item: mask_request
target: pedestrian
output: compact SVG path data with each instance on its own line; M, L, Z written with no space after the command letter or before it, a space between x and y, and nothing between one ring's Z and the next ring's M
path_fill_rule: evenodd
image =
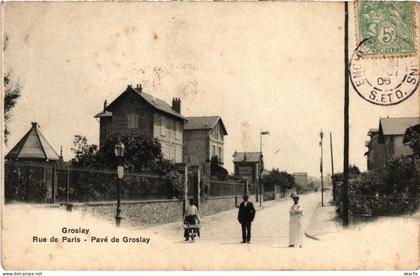
M192 199L189 200L189 205L186 210L184 217L184 222L185 224L194 225L198 225L200 222L200 216L197 208L194 203L194 200ZM185 229L184 232L185 241L187 241L189 240L188 229ZM196 229L198 237L200 237L200 231L198 228Z
M290 216L289 225L289 247L293 247L297 246L302 247L303 229L302 225L303 215L303 211L302 206L298 203L299 201L299 196L292 194L291 197L293 201L294 202L289 211Z
M252 203L247 201L249 197L246 193L243 197L243 201L240 205L239 207L238 218L240 225L241 223L242 231L242 243L250 243L251 237L251 224L255 216L256 211Z

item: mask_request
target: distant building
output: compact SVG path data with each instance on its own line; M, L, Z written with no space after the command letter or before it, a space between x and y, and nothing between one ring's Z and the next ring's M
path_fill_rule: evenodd
M332 177L330 173L328 173L324 178L324 187L332 187Z
M164 101L144 92L141 85L137 85L135 88L128 84L128 88L108 106L105 100L103 111L96 115L95 118L99 118L100 122L100 148L104 145L106 138L112 134L129 135L144 135L151 138L155 138L162 144L162 151L164 158L177 163L182 163L183 147L183 130L186 120L181 114L181 102L179 98L174 98L171 107Z
M256 184L258 181L258 174L261 166L260 161L260 152L235 152L233 156L234 170L235 176L241 178L247 178L249 184Z
M220 116L209 116L207 117L187 117L187 122L184 126L183 145L183 158L184 162L196 165L203 165L211 161L211 157L217 156L219 163L224 164L224 138L228 133Z
M368 133L370 140L365 142L365 146L369 149L365 154L367 157L367 166L368 170L380 169L384 167L386 161L390 158L411 155L413 153L411 148L403 144L403 138L407 128L414 126L420 123L420 117L390 118L388 117L379 119L379 129L370 129Z
M60 157L48 142L42 134L39 129L39 127L36 122L32 122L32 127L23 137L12 149L5 157L5 159L10 160L16 160L39 161L59 161Z
M308 174L305 172L295 172L297 173L293 173L293 176L296 184L301 187L305 187L308 186L309 182L308 181Z

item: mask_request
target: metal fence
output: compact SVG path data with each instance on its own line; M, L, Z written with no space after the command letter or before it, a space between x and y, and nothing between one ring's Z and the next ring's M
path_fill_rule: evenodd
M4 173L5 179L5 201L6 203L14 201L35 202L44 202L48 201L48 195L52 193L48 186L48 183L53 183L54 181L51 167L46 167L40 164L34 163L19 163L5 162Z
M76 168L63 164L36 163L34 162L17 162L5 161L5 199L6 203L17 201L26 202L35 202L39 203L48 202L75 202L104 201L116 199L117 194L117 179L115 171ZM174 195L174 191L167 181L166 177L146 174L137 174L127 173L122 181L121 194L121 199L132 200L157 199L170 198Z

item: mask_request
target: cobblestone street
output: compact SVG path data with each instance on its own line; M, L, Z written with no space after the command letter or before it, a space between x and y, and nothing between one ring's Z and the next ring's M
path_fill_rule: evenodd
M110 222L99 219L81 211L66 212L63 208L30 207L26 205L6 205L4 213L8 215L3 221L4 235L2 244L4 253L3 266L7 269L23 269L18 266L9 265L24 262L26 269L40 270L47 261L52 268L74 270L84 269L125 270L185 269L212 270L230 269L267 270L327 269L375 268L380 269L415 269L418 263L418 246L412 245L418 235L418 221L415 217L382 219L368 224L361 224L347 230L324 234L321 242L304 237L304 248L288 248L288 209L292 203L288 198L280 201L265 202L263 208L257 208L257 215L253 224L251 244L240 244L241 238L240 226L236 220L237 208L204 218L202 222L202 237L194 243L184 241L182 235L183 228L180 222L144 228L122 227L118 229ZM311 217L320 203L320 192L301 196L301 203L304 209L304 228L314 221ZM70 229L90 229L87 234L82 232L62 234L62 227ZM63 236L70 238L80 238L80 242L61 242ZM33 242L33 237L46 238L47 242ZM60 240L55 243L49 242L52 235ZM113 242L113 237L119 238L119 243ZM401 244L411 245L405 248Z

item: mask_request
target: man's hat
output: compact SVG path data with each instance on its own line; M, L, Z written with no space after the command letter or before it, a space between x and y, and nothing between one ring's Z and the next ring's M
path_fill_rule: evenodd
M291 198L299 198L299 196L294 194L291 194Z

